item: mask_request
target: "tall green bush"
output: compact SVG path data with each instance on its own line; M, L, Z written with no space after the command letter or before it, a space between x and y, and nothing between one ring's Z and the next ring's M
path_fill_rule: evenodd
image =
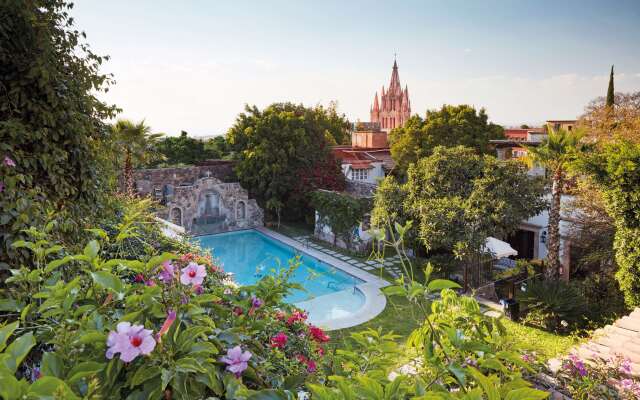
M356 198L348 194L328 191L316 191L311 196L311 204L318 213L318 219L316 223L321 227L326 225L330 227L334 235L334 246L339 238L350 248L354 240L356 239L355 232L359 224L363 222L366 213L371 210L371 200L364 198Z
M101 196L113 177L99 167L106 161L104 152L100 152L101 142L108 130L103 121L115 115L116 108L97 100L97 94L106 91L112 82L111 77L100 73L99 68L107 58L96 55L84 41L85 34L74 29L73 20L68 13L72 5L64 0L43 0L35 1L7 0L0 3L0 92L0 159L6 160L1 174L0 217L0 265L18 256L11 245L20 235L20 231L35 221L44 209L51 208L74 217L68 220L68 229L78 228L82 216L98 214L105 206Z
M640 145L626 140L621 140L604 145L602 150L586 159L584 165L585 170L590 173L602 191L608 213L614 220L615 229L614 246L617 267L616 278L624 295L626 304L630 307L640 306Z

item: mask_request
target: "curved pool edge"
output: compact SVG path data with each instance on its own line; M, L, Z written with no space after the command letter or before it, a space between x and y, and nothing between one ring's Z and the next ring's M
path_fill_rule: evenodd
M254 229L265 235L297 250L343 271L351 275L364 281L365 282L355 286L364 296L365 300L363 306L353 314L349 316L316 322L317 325L328 331L343 329L359 325L364 323L374 318L378 315L385 309L387 301L385 296L380 289L390 285L389 282L372 274L354 267L339 259L304 245L284 235L263 227L259 227ZM316 300L321 301L323 296L319 296Z

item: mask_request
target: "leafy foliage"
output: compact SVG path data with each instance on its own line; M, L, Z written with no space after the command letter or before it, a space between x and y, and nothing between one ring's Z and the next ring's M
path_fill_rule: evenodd
M2 169L1 177L3 190L0 196L0 263L6 263L17 256L11 247L11 243L20 238L20 231L42 216L42 211L51 208L75 217L68 220L76 226L67 226L69 230L78 228L85 216L100 214L106 206L102 196L111 179L106 170L99 168L107 162L104 152L100 152L102 140L109 134L103 121L114 116L116 108L99 101L96 96L107 90L112 81L110 76L98 73L100 66L108 58L96 55L84 41L85 34L74 29L73 20L69 15L70 4L63 0L46 0L27 2L16 0L8 0L0 4L0 35L3 39L0 51L0 158L8 157L15 163L14 167Z
M488 117L484 109L477 110L469 105L443 105L440 110L428 110L424 119L419 116L412 116L403 127L394 129L389 136L392 157L396 161L399 171L406 171L410 164L430 155L437 146L448 146L452 147L461 145L472 148L479 153L486 153L490 151L489 140L503 138L503 128L488 121Z
M530 317L529 321L539 323L544 329L556 331L565 327L574 326L583 321L584 314L586 310L585 301L580 292L574 285L565 282L561 280L551 280L536 279L526 282L526 288L518 297L519 302L535 314L537 321Z
M235 398L255 395L254 388L283 394L300 386L306 380L314 381L320 374L324 355L323 343L329 339L321 330L306 323L306 315L281 301L294 286L286 280L296 266L295 262L276 275L264 279L254 286L238 289L221 284L228 276L206 255L187 253L180 256L170 253L152 254L136 259L108 259L104 250L112 241L128 240L140 234L124 223L122 229L111 235L100 229L90 230L98 239L89 241L80 253L69 253L64 247L48 242L48 233L32 228L27 233L32 240L17 242L13 246L26 248L35 255L33 265L13 269L0 298L0 309L8 323L0 328L0 398L17 399L26 396L42 398L56 394L65 398L167 398L182 399L212 396ZM138 333L137 327L149 329L146 340L151 340L152 346L124 364L124 346L139 346L132 336L124 342L116 342L128 325ZM229 353L236 345L251 353L249 361L239 372L230 369ZM274 340L284 335L289 339L285 344ZM190 270L201 270L200 280Z
M279 210L286 206L290 218L299 218L309 214L309 194L317 189L340 190L344 187L344 177L337 162L330 151L328 136L338 135L337 128L322 108L308 108L290 103L280 103L272 105L261 111L256 107L247 107L244 113L239 115L233 127L227 132L227 140L238 162L236 172L242 185L248 188L263 206L269 205L268 209Z
M500 320L485 316L480 310L479 304L472 297L458 296L453 290L460 287L452 281L430 278L432 267L428 266L425 272L425 282L417 282L405 275L398 279L395 284L384 289L388 297L398 296L409 299L423 315L423 323L408 337L406 352L416 358L398 370L406 369L401 376L395 369L392 354L399 350L392 335L382 335L380 331L370 330L353 334L345 350L338 350L333 361L333 375L329 376L329 385L308 384L314 399L483 399L545 399L549 394L535 389L524 378L535 373L535 363L523 359L508 346ZM391 246L401 257L404 266L409 261L400 244L411 226L394 225L389 241L381 234L376 235L382 247Z
M200 162L210 159L217 159L222 157L225 143L224 137L220 136L206 141L193 137L189 137L187 131L181 131L180 135L176 137L170 136L165 137L159 140L157 146L158 151L164 156L162 160L157 160L146 165L152 167L161 166L194 165Z
M347 194L327 191L316 191L311 196L311 205L315 208L318 213L317 227L321 228L326 225L330 227L334 235L334 244L339 239L343 240L349 249L352 243L356 238L354 231L359 224L363 222L366 213L370 211L372 205L370 199L360 198L356 198Z
M640 145L624 140L606 144L601 151L586 158L583 166L586 171L590 173L601 190L604 198L609 215L613 218L615 227L614 247L618 266L616 278L625 297L625 302L630 308L640 304L640 204Z
M460 146L452 148L438 147L431 156L420 160L409 167L406 184L398 185L392 176L386 178L375 198L372 223L384 226L386 218L397 216L401 220L415 220L417 224L413 234L427 250L443 249L454 253L461 259L470 261L480 254L488 236L506 237L517 227L520 221L536 214L544 208L541 182L528 176L523 165L516 161L501 162L493 157L478 155L473 149Z

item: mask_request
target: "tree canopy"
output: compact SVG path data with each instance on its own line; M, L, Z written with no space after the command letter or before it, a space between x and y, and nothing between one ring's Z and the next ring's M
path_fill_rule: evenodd
M8 247L28 222L33 223L40 211L49 208L77 216L76 222L101 210L106 201L101 195L113 180L99 166L109 160L100 147L103 140L108 134L108 128L104 122L115 115L116 108L98 100L96 96L108 89L112 77L99 73L100 66L108 58L96 55L84 41L85 34L75 29L69 11L72 6L61 0L30 2L10 0L0 4L0 34L1 39L0 55L0 157L11 160L1 174L3 192L0 199L0 242ZM7 247L0 250L1 258L14 251Z
M437 146L451 147L461 145L472 148L479 153L486 153L490 152L489 140L503 138L503 128L488 121L488 116L484 109L477 110L469 105L444 105L438 110L428 110L424 119L416 115L411 117L404 126L391 131L389 138L392 156L396 162L400 171L405 172L409 164L415 162L421 158L429 156Z
M245 111L239 115L234 125L227 133L227 140L237 162L236 172L240 181L261 204L278 213L285 206L290 218L298 218L310 212L309 201L309 194L317 189L340 190L344 187L344 177L330 150L331 138L335 137L337 128L331 124L325 111L320 108L310 108L290 103L275 103L261 111L256 107L247 106Z
M183 130L179 136L166 136L159 140L157 146L157 150L164 156L164 160L157 160L147 165L152 166L166 166L189 165L194 165L205 160L221 158L223 154L220 142L224 143L224 137L220 136L206 141L198 138L190 137L187 132Z
M422 159L408 167L406 184L398 184L392 176L385 179L375 197L372 224L382 227L387 220L413 221L413 234L427 250L444 250L456 253L459 258L466 259L478 253L488 236L504 238L515 231L521 221L539 213L546 205L542 197L543 186L541 181L528 175L525 165L518 161L501 161L492 156L479 154L473 149L462 146L448 148L438 145L431 156Z

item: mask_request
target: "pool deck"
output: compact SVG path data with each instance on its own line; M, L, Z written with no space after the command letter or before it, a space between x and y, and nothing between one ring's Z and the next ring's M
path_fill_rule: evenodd
M357 314L346 317L333 319L324 321L315 321L316 324L327 330L334 330L346 328L361 324L372 319L382 312L386 305L386 296L382 293L380 289L389 285L389 282L372 274L357 268L337 258L313 248L293 239L264 227L253 228L267 236L283 243L299 251L337 268L365 282L355 287L365 296L365 303ZM302 306L309 311L316 307L323 307L323 304L331 294L303 302Z

